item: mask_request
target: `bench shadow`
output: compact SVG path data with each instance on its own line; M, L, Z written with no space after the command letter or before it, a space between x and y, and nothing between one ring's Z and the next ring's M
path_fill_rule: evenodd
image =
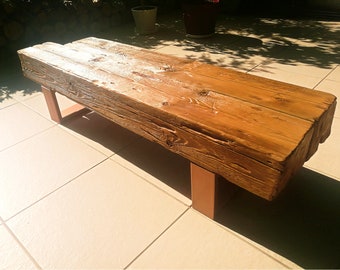
M291 180L287 187L277 199L271 202L266 201L245 191L238 192L232 200L223 208L218 211L216 221L223 225L277 253L304 268L312 268L333 269L340 268L340 182L303 167Z
M113 155L117 155L135 166L178 192L188 198L191 198L190 175L190 162L186 159L176 154L169 151L156 143L149 141L93 112L91 112L81 117L74 117L63 123L63 126L75 132L113 152Z
M218 208L215 220L222 225L231 229L304 268L340 268L340 182L306 168L302 168L291 180L286 188L276 200L269 202L244 190L239 190L235 195L225 206ZM167 150L161 146L142 138L94 113L88 113L85 118L74 118L62 125L92 140L113 151L119 156L188 198L191 196L189 161ZM121 143L122 136L133 138L129 143ZM219 195L225 194L223 188Z

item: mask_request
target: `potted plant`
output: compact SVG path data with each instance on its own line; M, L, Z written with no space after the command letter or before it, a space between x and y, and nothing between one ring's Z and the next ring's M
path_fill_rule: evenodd
M183 15L184 23L187 35L187 36L195 38L203 38L208 37L214 34L215 32L216 19L218 14L219 6L219 0L184 0L182 5L183 11Z
M156 28L157 6L151 5L146 5L145 1L141 0L139 6L134 7L131 9L136 26L136 29L137 33L144 35L154 33L156 30Z

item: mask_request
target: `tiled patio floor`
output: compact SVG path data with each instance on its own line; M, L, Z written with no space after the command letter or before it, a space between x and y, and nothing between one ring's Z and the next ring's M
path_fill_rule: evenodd
M152 269L301 268L340 268L340 110L337 109L331 136L297 174L280 197L271 204L244 191L240 192L223 208L219 210L216 221L212 221L191 208L189 170L189 162L127 131L92 113L61 126L50 120L44 100L38 86L23 78L16 64L1 61L0 76L0 269ZM150 37L135 36L133 24L127 25L101 36L165 53L201 60L257 75L329 92L340 97L340 23L330 22L243 18L220 18L215 37L204 40L193 40L185 38L180 15L160 17L159 31ZM67 107L73 102L59 96L62 106Z

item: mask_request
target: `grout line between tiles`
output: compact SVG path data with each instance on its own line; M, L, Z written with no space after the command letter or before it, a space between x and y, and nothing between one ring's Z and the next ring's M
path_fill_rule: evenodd
M7 222L14 218L18 215L25 211L31 207L37 204L41 201L43 200L54 193L60 190L70 183L74 181L81 176L98 166L109 159L109 157L105 157L102 161L99 162L87 169L82 172L76 176L72 178L68 181L63 184L52 191L46 194L39 199L27 206L22 209L16 213L12 216L6 219L5 222Z
M35 267L41 270L43 269L35 259L26 248L23 244L17 237L14 233L8 226L4 220L0 217L1 225L3 225L6 230L20 247L29 258L31 262L35 265Z
M38 96L39 95L28 98L25 100L19 100L18 102L24 106L28 109L32 111L45 119L55 124L55 125L59 125L57 123L50 118L45 116L46 115L41 114L40 112L36 110L32 107L26 104L26 101L30 101L29 100L34 98ZM45 105L47 106L46 103Z
M187 207L187 209L182 213L167 227L150 243L131 261L128 265L123 268L125 270L129 268L133 263L147 251L152 245L168 231L174 224L178 222L178 220L182 218L191 208L192 207Z
M116 153L113 151L114 153L110 155L107 155L90 144L83 140L82 140L73 133L69 131L69 127L68 129L67 127L57 123L43 115L38 112L31 107L24 103L24 101L18 101L18 103L19 103L27 108L45 119L49 121L54 124L50 127L49 127L46 129L32 135L14 144L3 149L0 149L0 153L3 151L29 139L42 133L52 128L56 127L56 126L60 128L69 135L70 135L77 140L91 148L104 155L107 157L110 157L114 155ZM33 98L35 97L30 97Z
M325 75L312 89L315 90L317 86L318 87L325 79L326 81L326 78L339 66L337 65Z
M11 148L28 140L45 132L46 132L51 129L55 127L57 125L53 125L49 127L40 131L29 136L24 139L21 140L13 144L2 149L0 149L0 153L5 151Z
M138 136L135 140L125 144L125 145L114 151L110 149L113 153L108 156L112 161L115 161L111 159L116 155L119 155L119 153L125 150L131 146L137 143L138 141L143 140L143 139L144 138L139 135L135 133L133 134L136 134ZM119 164L117 161L116 163L117 163L122 166L123 165ZM123 166L125 169L126 167ZM122 128L126 129L123 127L122 127ZM128 130L127 128L126 130Z
M111 149L110 149L113 153L109 155L107 155L92 145L81 139L74 134L74 131L72 132L69 131L73 129L71 129L61 124L55 123L54 121L47 117L43 115L37 111L33 108L24 103L24 100L23 102L19 101L23 105L29 109L36 113L42 117L50 121L55 124L53 127L57 126L61 128L62 128L62 130L66 132L73 137L81 142L85 144L91 148L104 155L110 158L111 157L128 146L130 143L127 145L116 151L114 151ZM33 98L35 97L32 97L29 99ZM93 112L95 111L90 110ZM1 149L0 151L1 153Z
M335 180L340 181L340 177L339 177L335 175L330 174L324 171L318 169L312 166L304 165L302 166L308 169L323 175L327 177L331 178Z
M4 109L8 108L17 104L20 103L20 102L13 98L9 98L14 101L14 102L7 105L4 105L4 107L0 107L0 111ZM3 101L0 101L0 105L2 102ZM2 100L5 101L6 101L6 99ZM9 100L8 98L7 100Z
M252 71L256 69L258 67L262 65L263 62L264 64L265 60L262 61L258 64L254 66L255 67L248 69L250 70L245 71L246 74L248 74Z
M35 90L34 92L30 94L30 96L19 98L18 98L14 96L13 99L22 104L24 104L24 102L31 99L36 97L41 94L42 94L41 90ZM21 91L19 90L18 90L19 92Z
M81 139L82 138L76 137L78 136L74 133L80 134L75 131L71 132L73 130L61 124L57 124L58 128L59 127L65 132L69 135L76 139L87 146L103 155L107 157L107 158L111 158L112 156L116 154L116 152L111 149L108 148L108 149L113 152L111 154L107 154L102 151L98 149L97 148L86 141ZM98 142L97 142L97 143L101 144ZM85 137L87 138L86 135Z
M288 269L291 269L291 267L287 265L283 262L273 256L269 253L262 249L258 246L258 245L262 246L259 244L253 244L251 241L251 240L244 236L239 234L231 229L221 224L216 221L209 218L203 214L196 210L192 208L193 210L204 218L208 219L208 220L213 222L216 225L222 229L228 232L237 238L241 241L247 243L245 244L249 245L263 254L269 257Z
M175 196L158 186L147 179L143 176L139 174L127 166L124 166L126 165L120 163L113 159L111 157L115 156L113 154L109 159L125 169L129 171L140 178L144 181L150 185L154 187L158 190L164 193L182 204L188 207L191 207L191 204L187 204ZM159 181L163 183L160 179ZM169 187L171 188L170 185Z

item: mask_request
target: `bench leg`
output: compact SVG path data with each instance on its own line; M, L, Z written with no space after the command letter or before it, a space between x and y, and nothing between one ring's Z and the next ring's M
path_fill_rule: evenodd
M61 122L65 121L71 117L73 117L80 114L86 114L84 113L91 111L80 104L76 104L66 109L61 112L57 100L55 91L49 89L43 86L42 87L42 91L44 95L47 104L51 119L56 122L60 124Z
M51 119L56 122L59 123L61 123L62 119L62 117L58 103L56 96L55 91L50 90L43 86L41 88L45 98L50 115Z
M232 199L235 194L241 189L236 185L232 183L218 175L207 170L193 163L192 162L190 166L191 172L191 190L192 204L193 208L212 219L215 219L215 214L217 209L221 208Z
M217 175L192 163L191 163L190 167L191 171L191 192L192 204L193 208L197 210L212 219L214 219L215 212L216 192L217 179Z

